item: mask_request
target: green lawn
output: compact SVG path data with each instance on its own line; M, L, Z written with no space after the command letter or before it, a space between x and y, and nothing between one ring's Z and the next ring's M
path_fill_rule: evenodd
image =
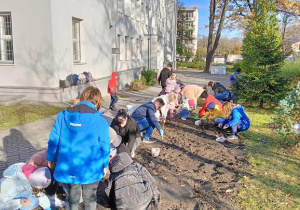
M276 138L281 138L273 131L267 127L267 123L271 122L270 118L275 115L273 110L263 110L252 108L246 108L246 111L250 118L251 122L251 129L243 134L243 138L247 139L246 142L250 164L249 169L249 173L253 174L253 177L244 177L240 180L240 184L243 186L238 195L242 200L236 205L240 209L276 209L280 210L291 209L300 209L300 152L296 150L280 148L276 142ZM266 140L266 143L259 142L260 139Z
M47 106L27 105L21 104L17 104L19 105L5 106L1 106L0 104L0 130L7 129L16 126L24 124L48 117L57 113L63 110L63 107Z

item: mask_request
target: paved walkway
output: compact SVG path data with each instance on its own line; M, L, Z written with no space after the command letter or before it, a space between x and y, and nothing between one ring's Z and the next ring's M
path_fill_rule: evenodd
M25 162L31 155L45 147L47 145L48 137L57 116L52 116L47 118L9 129L0 131L0 178L4 170L11 164L19 162ZM138 105L152 100L161 90L160 86L157 85L142 91L133 91L123 90L119 92L119 96L121 96L117 105L117 108L125 108L127 104ZM206 85L208 81L212 80L215 81L219 81L227 86L229 85L229 80L227 75L211 75L194 71L177 71L178 77L184 84L196 84L200 86ZM108 110L109 101L104 101L101 110L107 118L109 120L113 118L116 112ZM62 107L66 105L66 103L61 103Z

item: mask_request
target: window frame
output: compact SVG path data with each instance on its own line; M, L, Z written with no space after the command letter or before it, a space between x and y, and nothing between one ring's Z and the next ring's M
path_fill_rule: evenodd
M72 18L72 41L73 57L73 63L81 63L82 61L82 56L81 49L82 51L81 44L81 35L80 30L82 19L77 18L73 17ZM74 43L76 42L77 44L77 50L78 52L76 54L74 47ZM78 27L77 31L74 32L74 25L75 23ZM75 32L77 34L77 37L75 39L74 37ZM77 59L74 57L77 56Z
M13 64L14 62L14 52L13 41L12 22L12 17L11 12L0 12L0 57L0 64ZM8 16L10 22L6 22L7 20L5 22L5 16ZM8 35L7 33L6 35L7 31L11 32ZM6 43L10 43L9 48L8 50L8 44ZM11 51L10 53L7 51Z

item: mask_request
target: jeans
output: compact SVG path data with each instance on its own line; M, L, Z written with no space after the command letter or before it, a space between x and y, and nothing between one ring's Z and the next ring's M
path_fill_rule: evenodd
M238 123L231 126L232 130L232 134L235 135L237 135L238 132L241 127L241 119Z
M190 111L184 109L180 111L182 112L179 113L179 115L181 118L186 119L190 116Z
M144 138L150 138L150 136L151 136L153 132L155 127L154 125L149 118L143 118L143 119L136 121L138 126L139 126L141 132L146 130L146 134L145 132Z
M224 103L224 100L229 97L229 93L227 92L221 92L223 93L218 93L213 96L222 103Z
M118 98L117 94L111 94L111 98L110 107L112 107L117 103L118 99Z
M70 184L64 184L64 185L66 192L66 202L67 210L78 210L79 203L81 195L81 190L82 192L83 201L85 205L85 210L95 210L96 208L96 199L97 201L96 193L98 185L98 181L96 183L84 185Z
M224 120L224 118L216 118L213 120L216 125L221 124L219 123L223 124Z

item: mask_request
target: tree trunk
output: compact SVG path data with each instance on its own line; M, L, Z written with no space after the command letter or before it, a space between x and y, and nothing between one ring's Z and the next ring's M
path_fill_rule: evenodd
M216 15L216 0L211 0L210 3L210 10L209 27L209 31L208 42L207 51L205 72L210 72L210 67L214 57L215 52L219 44L220 36L221 38L221 33L226 15L227 8L229 1L230 0L223 0L223 6L219 22L218 28L216 33L216 37L214 43L212 42L213 36L213 32L215 27L214 23Z
M264 101L262 100L264 99L260 99L260 106L259 104L260 108L263 108Z

